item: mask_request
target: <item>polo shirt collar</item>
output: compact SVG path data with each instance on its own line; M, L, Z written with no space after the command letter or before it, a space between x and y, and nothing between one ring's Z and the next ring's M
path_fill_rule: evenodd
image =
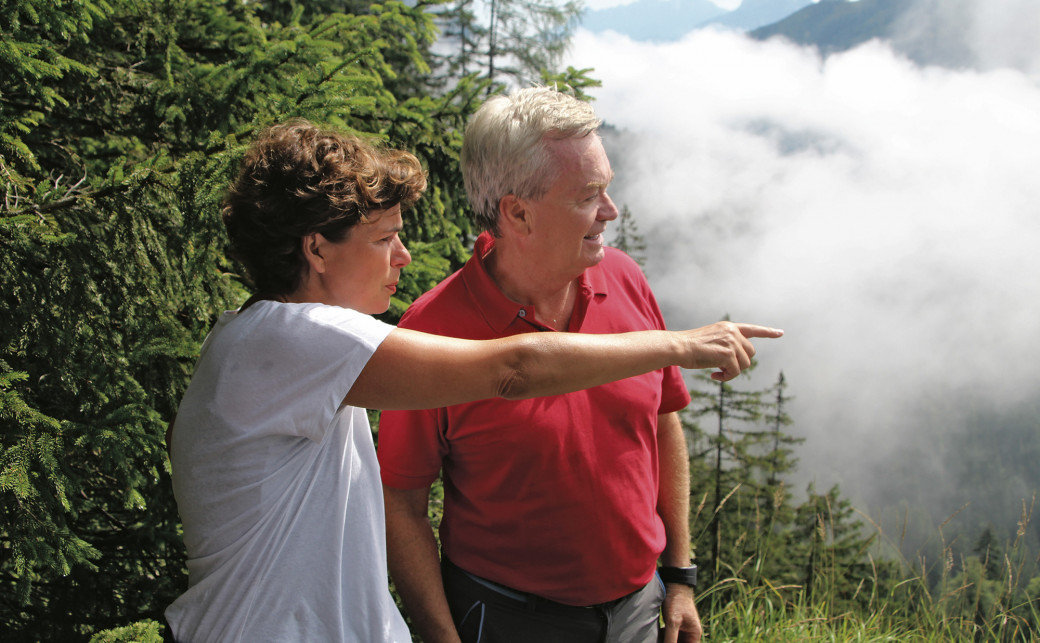
M488 271L484 260L494 248L495 239L489 232L482 232L475 242L473 254L463 271L463 277L477 309L496 333L503 334L511 324L529 316L533 321L535 313L534 306L525 306L512 301L502 293ZM579 288L578 295L580 301L576 303L576 311L580 310L583 314L589 302L596 296L606 297L608 293L607 282L601 266L597 265L585 270L578 279Z

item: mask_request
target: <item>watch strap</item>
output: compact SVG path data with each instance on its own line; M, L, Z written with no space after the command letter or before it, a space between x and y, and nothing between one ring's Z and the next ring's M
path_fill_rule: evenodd
M664 583L674 583L686 585L692 587L696 587L697 581L697 565L692 565L688 567L673 567L663 566L658 568L658 573Z

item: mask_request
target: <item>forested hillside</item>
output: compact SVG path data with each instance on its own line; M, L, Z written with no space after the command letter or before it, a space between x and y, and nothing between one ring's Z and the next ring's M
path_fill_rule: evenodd
M782 37L799 44L814 46L824 55L846 51L871 40L882 41L915 63L957 69L965 68L988 69L1007 67L1031 71L1028 57L1014 53L1023 46L1032 51L1036 23L1025 15L1016 32L1007 32L1002 20L993 20L992 16L999 16L1002 8L996 8L991 16L985 0L828 0L820 0L775 23L754 30L749 34L756 39ZM995 56L990 42L1001 40L1007 43Z
M904 0L861 0L857 2L848 2L844 0L823 0L819 3L809 5L778 22L752 31L750 36L760 39L782 36L800 44L813 44L824 54L847 50L875 38L888 39L892 37L897 22L910 4Z
M505 82L558 81L581 91L595 85L582 71L556 69L578 7L568 4L502 3L493 23L482 22L472 2L371 4L338 0L164 0L0 0L0 406L0 639L13 641L158 640L162 610L186 585L185 559L163 437L190 375L200 344L219 312L240 305L250 288L237 265L226 256L218 205L244 147L262 127L298 116L415 152L429 172L430 190L406 218L403 236L413 256L387 317L391 320L465 259L472 234L458 164L462 125L478 104ZM686 421L691 448L694 545L705 574L699 603L709 630L721 636L781 622L765 613L825 625L851 618L903 633L927 626L937 641L978 634L1025 642L1036 630L1040 581L1035 576L1035 553L994 537L946 564L946 544L928 562L899 560L875 530L834 490L788 490L783 478L797 466L797 442L786 435L788 384L779 373L774 386L759 392L698 380ZM625 218L629 250L642 253L635 224Z

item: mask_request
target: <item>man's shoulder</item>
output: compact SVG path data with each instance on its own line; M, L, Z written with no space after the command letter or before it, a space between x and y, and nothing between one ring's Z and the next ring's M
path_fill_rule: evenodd
M637 284L641 286L647 285L647 281L640 265L630 256L622 250L607 246L605 250L604 260L598 266L606 276L612 279Z
M447 325L466 303L467 294L462 275L462 268L446 278L433 288L420 296L411 304L400 320L398 327L433 332Z
M619 269L627 271L634 270L641 273L641 269L638 263L629 255L621 249L610 246L604 246L605 255L603 263Z

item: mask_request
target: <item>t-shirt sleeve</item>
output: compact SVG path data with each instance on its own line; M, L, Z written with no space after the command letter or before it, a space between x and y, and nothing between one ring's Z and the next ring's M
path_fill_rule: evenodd
M691 398L680 369L674 366L665 369L662 385L662 397L658 415L679 411L689 405Z
M224 390L218 399L239 400L235 413L241 414L235 424L254 427L254 432L297 436L321 441L346 395L379 345L395 327L350 309L318 304L258 304L239 319L242 341L226 357L222 368L224 375L217 380Z
M353 310L331 306L303 307L299 312L301 319L295 332L294 345L302 354L297 363L304 366L306 371L295 376L310 384L304 388L315 391L319 398L315 400L322 410L322 419L329 424L356 380L378 347L395 327ZM317 426L305 427L302 433L313 439L320 439L320 435L309 435Z

